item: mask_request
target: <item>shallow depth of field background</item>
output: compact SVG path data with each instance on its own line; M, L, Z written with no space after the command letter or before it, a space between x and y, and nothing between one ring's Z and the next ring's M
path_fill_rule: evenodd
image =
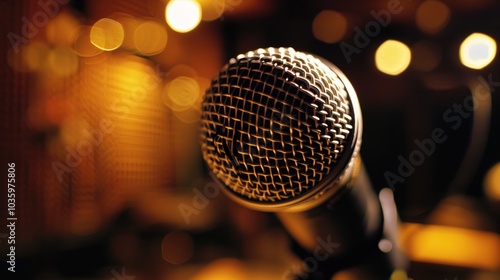
M27 279L279 279L298 262L288 249L288 237L273 214L248 210L227 199L212 182L200 154L198 132L199 104L211 79L231 57L262 47L288 47L322 56L337 65L351 81L360 99L364 123L362 156L375 190L392 187L401 220L400 243L412 261L408 276L414 279L452 279L491 280L500 278L500 96L500 71L496 45L500 42L500 3L496 1L379 0L375 1L195 0L72 1L62 0L18 1L0 1L1 18L0 69L1 182L7 182L7 163L16 163L16 277ZM13 276L7 272L8 230L0 226L1 275ZM3 183L0 194L0 223L7 219L7 186Z

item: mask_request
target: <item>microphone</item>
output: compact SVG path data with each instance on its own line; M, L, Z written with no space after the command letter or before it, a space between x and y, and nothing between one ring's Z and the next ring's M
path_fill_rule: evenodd
M368 279L387 279L396 267L395 254L381 252L378 247L379 241L388 239L395 248L395 242L386 237L381 205L372 189L359 155L362 132L362 116L357 96L350 82L338 68L323 58L289 48L262 48L233 57L212 81L202 101L201 128L200 136L202 154L213 178L230 198L244 206L259 211L275 212L283 225L295 241L294 250L304 261L302 268L295 272L297 279L326 279L338 271L355 267L355 274Z

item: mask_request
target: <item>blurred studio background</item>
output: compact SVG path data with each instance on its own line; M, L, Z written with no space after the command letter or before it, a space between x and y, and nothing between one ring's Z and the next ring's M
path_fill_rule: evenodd
M398 240L412 262L407 276L415 280L426 279L489 280L500 279L500 64L496 49L500 38L500 2L493 0L386 0L366 1L228 0L88 0L2 0L1 7L0 71L1 181L7 182L8 163L16 163L16 274L7 271L9 229L0 226L1 279L148 279L177 280L282 279L298 262L289 249L287 235L273 214L250 211L228 200L210 180L200 153L198 131L199 103L211 79L232 56L262 47L288 47L322 56L337 65L352 82L360 100L364 121L362 156L376 192L387 186L393 189L401 221ZM2 182L0 219L3 225L7 217L7 185ZM339 274L334 279L348 279Z

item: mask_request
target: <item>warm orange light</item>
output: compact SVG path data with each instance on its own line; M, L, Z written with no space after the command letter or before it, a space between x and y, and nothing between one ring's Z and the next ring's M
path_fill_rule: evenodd
M198 99L200 92L200 88L198 83L195 79L188 77L182 76L176 78L166 85L164 93L164 103L174 111L183 111L188 109L192 107Z
M128 50L135 51L134 40L134 34L136 29L140 24L144 22L143 20L132 15L124 13L118 12L120 13L114 13L109 16L109 18L118 22L121 24L124 34L124 38L122 43L120 47Z
M202 20L207 21L211 21L216 19L220 17L223 13L225 9L226 5L225 0L198 0L201 6L202 12Z
M500 265L500 236L494 233L454 227L433 225L426 225L411 223L406 223L402 225L400 233L400 240L402 247L408 255L413 261L477 268L490 270L497 269Z
M201 116L201 110L200 105L203 94L204 89L208 88L210 84L210 80L199 76L194 78L197 81L199 90L198 98L193 105L185 110L176 110L178 111L173 110L174 115L181 121L185 123L195 123L199 121Z
M167 78L171 80L181 76L184 76L193 78L197 76L197 74L196 70L188 65L183 64L179 64L169 69Z
M167 43L167 32L163 26L159 23L154 21L146 21L138 25L133 34L134 40L134 45L136 50L140 53L144 55L154 55L159 53L163 51Z
M90 37L91 27L89 26L81 26L79 31L76 37L72 47L73 50L78 56L83 57L92 57L97 55L103 52L102 50L98 48L91 42Z
M72 52L69 48L59 47L60 48L55 48L51 50L48 54L47 59L47 66L55 73L60 76L65 77L69 76L77 72L79 65L79 60L76 54Z
M429 33L434 33L438 32L444 28L448 24L451 12L447 5L441 1L431 0L427 0L421 4L417 10L416 15L416 22L418 27L423 31Z
M487 196L494 201L500 202L500 163L497 163L488 171L484 179L484 189Z
M236 259L219 259L209 264L205 267L192 278L192 280L226 280L247 279L247 272L245 267L242 262Z
M90 125L85 119L77 117L66 117L60 126L60 130L59 134L62 141L63 147L68 146L71 148L76 150L79 142L89 141L88 135L83 132L91 130ZM57 107L49 107L46 109L52 110L57 109ZM94 148L91 145L90 148Z
M401 42L394 40L387 40L378 47L375 54L375 62L377 69L384 73L391 75L397 75L403 72L408 66L411 60L411 52L408 46Z
M396 269L392 274L391 273L390 280L408 280L408 276L406 272L406 271L400 269Z
M72 14L68 12L62 12L54 18L48 22L46 30L46 34L48 42L55 45L70 47L78 34L80 25L76 17Z
M201 8L200 4L196 1L192 0L172 0L167 4L165 13L167 22L170 27L175 31L182 33L188 32L194 29L200 23L201 19Z
M25 65L32 71L38 70L43 67L46 60L47 54L49 51L49 47L45 43L41 42L35 42L28 43L25 48L21 49L21 55L23 59Z
M488 35L480 33L473 33L464 40L460 46L459 54L461 63L465 66L474 69L481 69L485 67L492 62L496 55L497 48L496 41Z
M345 17L340 13L336 11L328 10L323 10L314 18L312 26L312 30L315 38L321 41L328 43L334 43L340 41L343 37L346 31L347 25L347 21Z
M124 38L124 31L122 25L118 22L114 20L107 18L103 18L96 22L92 27L90 33L90 39L92 43L98 48L105 51L109 51L114 50L120 47L123 42Z

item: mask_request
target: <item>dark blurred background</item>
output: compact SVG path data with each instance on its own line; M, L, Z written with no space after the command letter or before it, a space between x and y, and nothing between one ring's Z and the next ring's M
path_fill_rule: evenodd
M408 277L414 279L500 279L500 97L500 76L496 42L500 39L500 2L494 0L436 1L400 0L354 1L176 0L88 1L58 0L20 1L0 0L1 114L1 181L7 182L8 163L15 163L16 273L8 272L9 230L2 225L0 234L3 279L281 279L298 261L290 251L286 234L272 214L250 211L226 199L211 182L200 154L198 135L199 103L211 79L231 57L262 47L288 47L322 56L337 65L348 76L360 99L364 123L362 156L376 192L388 186L393 190L401 221L399 241L411 261ZM0 220L7 224L7 183L0 192ZM340 273L334 279L349 279Z

